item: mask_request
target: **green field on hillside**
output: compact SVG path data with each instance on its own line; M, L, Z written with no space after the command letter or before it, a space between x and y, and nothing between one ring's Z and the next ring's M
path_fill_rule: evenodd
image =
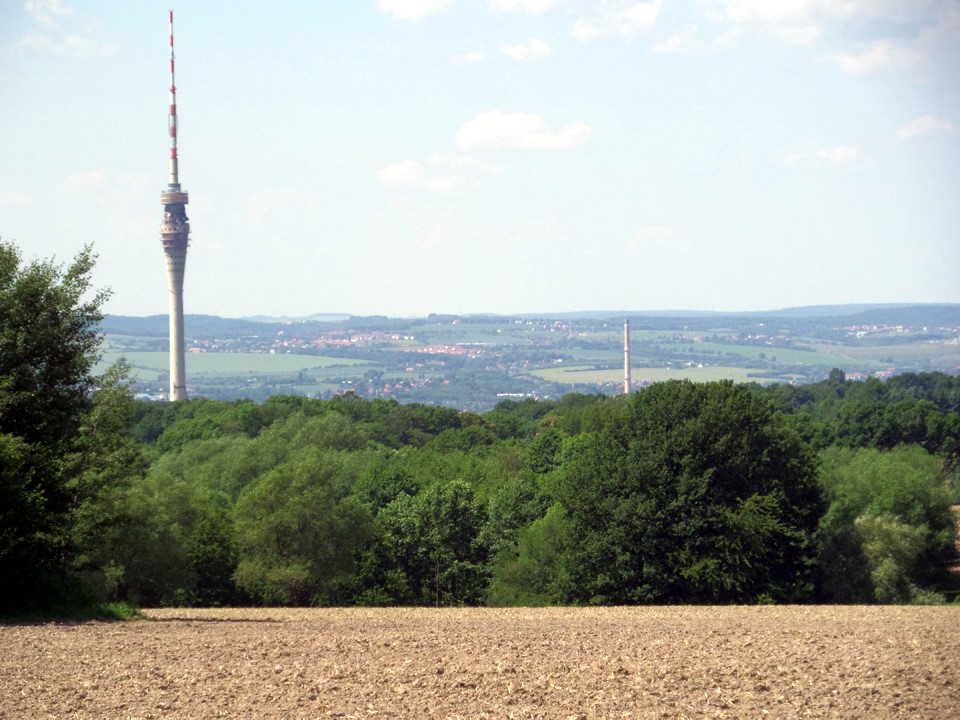
M828 352L834 349L848 358L853 363L861 364L865 361L874 361L879 365L914 365L923 366L928 365L935 369L948 370L960 367L960 345L956 340L945 341L914 342L886 345L820 346Z
M243 376L285 374L304 372L313 375L357 374L359 366L372 365L364 361L313 355L254 353L187 353L186 358L186 369L189 376ZM105 352L97 369L101 371L120 358L125 358L132 368L134 377L140 381L152 382L169 373L169 355L165 352Z
M763 382L762 378L751 376L760 371L756 369L719 366L681 368L645 367L631 368L631 378L634 383L659 382L674 379L686 379L696 382L705 382L726 379L730 379L736 382ZM623 383L623 369L600 369L584 366L559 367L535 371L530 373L547 381L565 384L588 384Z

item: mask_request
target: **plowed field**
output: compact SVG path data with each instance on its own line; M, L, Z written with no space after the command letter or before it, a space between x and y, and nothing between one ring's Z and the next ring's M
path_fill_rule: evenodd
M960 718L960 606L944 607L778 607L555 609L149 610L146 621L0 626L0 718L325 718L329 717L494 718L748 717Z

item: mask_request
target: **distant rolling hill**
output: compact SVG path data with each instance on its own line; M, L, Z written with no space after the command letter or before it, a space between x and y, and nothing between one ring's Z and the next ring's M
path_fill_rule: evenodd
M288 330L292 322L270 321L260 321L248 319L230 318L208 315L185 315L185 335L192 338L237 337L259 335L272 335L284 330ZM113 315L106 315L101 323L101 331L107 334L149 337L165 337L169 334L168 315L155 315L142 317ZM297 323L300 328L309 329L331 328L332 323L310 320Z
M885 318L888 312L903 311L906 317L926 316L932 313L947 317L960 317L960 304L922 304L886 303L884 304L852 304L804 306L769 310L753 311L661 310L637 311L626 310L612 311L579 311L558 313L522 314L516 316L526 318L587 319L604 319L631 317L656 318L753 318L774 317L808 319L851 316L867 313L882 314Z
M687 310L641 311L594 311L524 314L509 316L475 316L508 318L586 320L600 320L628 318L658 319L697 318L766 318L815 319L844 318L851 324L890 324L944 326L960 326L960 304L849 304L845 305L819 305L766 311L726 312ZM382 328L415 325L430 320L458 318L453 315L433 315L428 318L389 318L385 316L353 316L329 313L297 318L224 318L219 316L194 314L185 316L185 333L194 338L275 334L281 331L289 331L292 324L305 331L339 328ZM166 337L169 331L167 315L136 316L106 315L101 324L102 333L148 337Z

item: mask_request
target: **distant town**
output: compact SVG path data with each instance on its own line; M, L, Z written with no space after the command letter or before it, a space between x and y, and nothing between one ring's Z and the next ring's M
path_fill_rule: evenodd
M277 393L327 398L344 393L484 411L506 398L556 399L571 392L615 394L624 391L623 322L630 320L631 389L671 378L767 383L815 383L837 367L853 380L919 371L960 372L960 305L915 305L880 307L845 306L747 314L688 314L588 313L536 318L520 317L431 315L423 318L349 317L333 320L243 320L191 315L186 318L187 384L191 397L262 400ZM169 374L166 359L168 345L166 316L140 318L113 316L104 319L105 362L122 357L130 364L139 396L164 400Z

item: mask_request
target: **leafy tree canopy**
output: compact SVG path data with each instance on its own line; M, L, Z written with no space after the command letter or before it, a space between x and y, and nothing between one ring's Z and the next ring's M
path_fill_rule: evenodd
M810 557L810 539L821 509L814 456L773 412L768 400L728 381L699 385L676 381L656 385L633 396L625 414L598 433L575 457L563 484L562 500L569 513L574 544L567 562L575 599L598 603L670 602L685 600L708 602L756 601L762 593L781 600L801 599L809 587L803 582Z
M67 460L75 449L84 421L94 405L92 393L97 380L91 375L99 347L98 325L106 292L92 292L90 278L95 256L88 246L67 266L41 260L25 263L15 246L0 241L0 505L3 509L3 530L0 534L0 576L6 589L0 596L0 609L23 609L31 599L60 582L68 536L70 511L77 496L67 487L72 476L81 471L82 463Z

